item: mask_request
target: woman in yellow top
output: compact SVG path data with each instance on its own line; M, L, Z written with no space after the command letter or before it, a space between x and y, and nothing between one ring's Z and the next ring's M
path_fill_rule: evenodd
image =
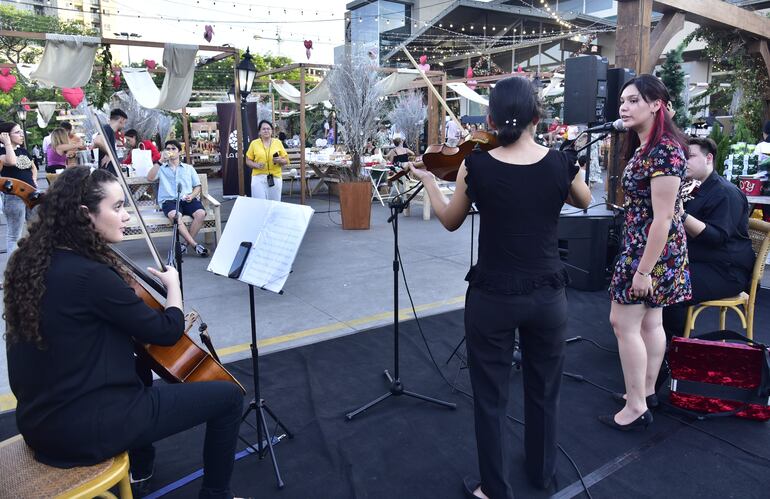
M246 165L252 169L251 188L251 197L277 201L281 200L282 179L281 174L282 167L289 165L288 155L280 141L273 137L273 126L268 120L261 120L258 127L259 137L250 143L245 159Z

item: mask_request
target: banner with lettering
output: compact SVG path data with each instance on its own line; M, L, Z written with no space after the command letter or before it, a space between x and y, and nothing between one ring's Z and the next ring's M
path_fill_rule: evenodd
M223 195L239 195L238 164L237 148L238 140L236 125L236 112L240 112L240 107L233 103L217 103L218 124L220 144L221 169L223 182ZM245 103L245 108L243 112L243 125L245 137L242 148L244 155L251 141L258 137L258 133L256 129L257 121L257 107L255 102ZM244 169L240 172L244 178L244 195L250 196L251 174L251 169L246 167L244 162Z

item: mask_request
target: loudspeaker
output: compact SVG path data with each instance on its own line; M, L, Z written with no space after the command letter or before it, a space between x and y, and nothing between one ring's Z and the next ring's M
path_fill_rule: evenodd
M567 59L565 63L564 104L564 121L568 125L601 123L605 122L605 107L607 95L607 75L608 63L607 59L594 55L587 55Z
M607 97L605 109L605 122L611 122L619 119L619 99L623 85L636 76L635 71L627 68L612 68L607 71Z
M588 215L581 213L572 215L562 215L559 221L557 233L560 257L566 268L570 278L570 287L581 290L594 291L606 289L610 276L611 266L617 252L611 235L615 222L613 215Z

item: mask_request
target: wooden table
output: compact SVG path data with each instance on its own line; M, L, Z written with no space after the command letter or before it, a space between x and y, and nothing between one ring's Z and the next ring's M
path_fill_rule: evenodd
M332 162L306 161L306 165L309 166L320 180L316 185L311 192L311 195L315 194L322 185L327 185L328 189L333 184L339 184L342 180L342 172L350 169L350 165L340 163Z

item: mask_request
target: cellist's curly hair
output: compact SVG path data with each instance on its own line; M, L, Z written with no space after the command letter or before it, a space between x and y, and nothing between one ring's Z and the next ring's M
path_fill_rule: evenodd
M5 340L9 346L19 342L34 342L38 348L43 349L45 345L39 322L41 300L46 288L45 279L54 248L67 248L87 258L110 265L125 277L126 270L93 225L88 213L98 213L100 203L106 196L106 184L118 181L113 174L105 170L95 170L92 174L88 167L74 167L65 170L47 191L26 236L18 241L18 249L10 256L5 273L4 288L4 318L6 322Z

